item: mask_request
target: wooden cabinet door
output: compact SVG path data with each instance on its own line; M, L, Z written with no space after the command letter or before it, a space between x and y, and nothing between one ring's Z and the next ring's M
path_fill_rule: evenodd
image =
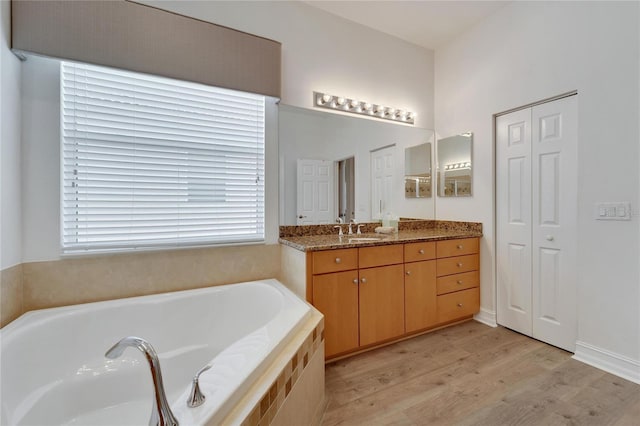
M437 323L443 323L462 319L479 311L480 299L479 287L469 289L437 296Z
M358 332L358 270L347 271L313 276L313 304L325 317L325 356L328 357L357 348L359 343Z
M405 327L407 333L428 328L436 324L437 320L436 298L437 294L436 277L436 260L408 263L404 265L405 275L404 279L405 297Z
M360 286L359 290L360 300L360 346L364 346L396 337L404 334L404 295L403 264L380 267L361 269L359 273L360 277Z

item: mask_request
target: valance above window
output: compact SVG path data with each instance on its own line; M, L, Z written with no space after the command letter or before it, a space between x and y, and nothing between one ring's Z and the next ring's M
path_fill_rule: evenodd
M210 23L125 0L112 0L106 1L12 0L12 49L18 52L23 51L52 57L152 74L226 88L280 98L281 46L278 42Z

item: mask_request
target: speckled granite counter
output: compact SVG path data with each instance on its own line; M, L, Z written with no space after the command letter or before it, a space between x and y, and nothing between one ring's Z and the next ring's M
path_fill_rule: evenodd
M378 234L373 232L378 223L366 223L364 229L364 233L360 235L346 235L339 237L333 225L280 226L280 243L301 251L315 251L331 249L373 246L422 241L434 241L463 238L482 237L482 223L425 220L414 221L400 222L398 233L390 234ZM343 230L346 231L348 226L343 224ZM366 238L375 240L357 240Z

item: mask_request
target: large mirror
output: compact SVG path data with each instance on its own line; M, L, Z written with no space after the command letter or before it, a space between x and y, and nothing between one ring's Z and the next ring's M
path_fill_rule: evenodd
M432 184L431 171L432 167L431 158L431 143L426 143L405 149L405 174L404 178L405 186L405 198L430 198L432 195Z
M437 181L438 196L443 197L463 197L472 195L472 146L473 134L469 132L462 134L440 139L437 142L438 183Z
M362 118L324 112L279 104L279 126L278 130L280 165L280 225L334 223L339 220L364 222L379 219L387 212L401 217L434 218L434 198L405 198L405 149L434 142L434 134L432 130Z

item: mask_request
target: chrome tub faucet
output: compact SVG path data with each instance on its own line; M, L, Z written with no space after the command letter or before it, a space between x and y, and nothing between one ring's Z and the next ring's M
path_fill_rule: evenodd
M104 356L110 359L115 359L121 356L124 351L127 347L133 347L139 349L145 356L149 365L153 381L154 389L154 399L151 416L149 422L149 426L178 426L179 424L171 410L167 400L163 384L161 370L159 360L156 352L150 343L140 337L130 336L122 339L108 350Z

